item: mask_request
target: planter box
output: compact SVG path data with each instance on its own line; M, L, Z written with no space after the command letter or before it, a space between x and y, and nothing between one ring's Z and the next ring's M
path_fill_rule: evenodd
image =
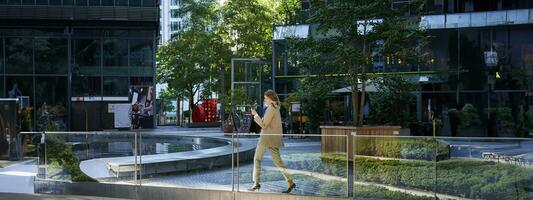
M325 136L321 137L321 153L344 153L348 150L348 157L351 161L353 158L353 140L352 133L359 135L387 135L391 136L396 135L400 135L401 126L365 126L361 127L349 126L320 126L321 131L321 135L333 135L331 136ZM342 136L349 136L347 137L340 137Z

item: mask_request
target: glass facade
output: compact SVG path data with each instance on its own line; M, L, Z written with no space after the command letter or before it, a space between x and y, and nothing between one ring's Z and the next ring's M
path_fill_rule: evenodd
M433 60L429 65L420 67L389 65L369 69L368 73L381 72L403 74L410 80L415 81L419 88L415 93L420 97L417 101L417 121L431 121L430 109L440 119L451 125L442 129L440 135L463 136L527 136L529 131L524 120L528 111L533 112L532 96L533 82L533 38L528 36L533 35L533 28L529 25L511 25L504 26L450 29L433 29L428 31L432 37L429 46L433 54ZM285 56L288 49L285 41L281 40L273 43L274 53L273 63L275 71L275 88L282 98L297 90L298 78L303 72L292 64ZM449 113L453 109L461 110L466 105L472 105L481 122L469 131L460 131L457 127L460 122L453 118ZM488 51L497 54L496 63L491 64L486 62L485 55ZM426 81L420 82L422 76Z
M69 116L70 104L83 107L89 105L86 99L97 100L91 104L101 104L102 109L92 110L100 115L108 115L106 108L108 103L123 103L128 102L129 89L132 85L149 87L153 86L155 47L155 30L145 29L93 29L71 28L72 32L64 32L65 28L51 29L0 29L0 97L26 96L30 102L28 106L32 108L33 128L38 131L38 122L44 109L53 114L61 129L68 129L69 120L76 120L74 115ZM93 123L89 124L101 124L97 129L108 126L108 122ZM80 127L70 127L74 130L80 130Z

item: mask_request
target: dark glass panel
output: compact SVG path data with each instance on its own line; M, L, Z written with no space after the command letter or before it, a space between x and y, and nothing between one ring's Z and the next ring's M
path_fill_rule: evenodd
M36 38L34 42L35 52L35 72L45 74L67 74L67 40L63 39L47 38Z
M94 75L101 75L101 66L100 40L94 39L77 39L73 41L73 60L72 71L73 75L87 74Z
M32 50L33 42L31 38L5 38L6 60L6 74L33 74L33 62L32 64L33 56L33 52Z
M129 90L128 83L128 77L104 77L103 81L104 83L103 82L104 89L103 87L104 94L102 95L107 96L128 96L128 88Z

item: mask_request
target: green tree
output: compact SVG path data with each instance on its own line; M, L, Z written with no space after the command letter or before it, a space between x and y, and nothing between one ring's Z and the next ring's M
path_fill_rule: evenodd
M301 103L301 109L304 115L308 117L310 123L306 123L306 128L309 132L314 133L319 133L319 127L321 119L323 113L326 108L327 93L333 89L333 85L330 80L310 77L305 77L300 83L298 93Z
M370 115L370 123L377 124L400 125L403 127L407 127L409 122L415 117L409 111L413 109L416 98L414 94L411 93L416 89L416 85L402 77L397 75L395 76L386 76L378 79L374 82L380 82L377 84L377 92L370 95L371 108Z
M369 78L368 73L377 59L383 60L385 69L390 67L401 66L420 66L429 61L430 55L426 47L427 43L427 36L425 31L419 28L420 15L423 4L423 0L408 1L404 3L395 3L391 0L370 0L336 1L310 0L310 16L308 22L317 26L316 32L306 39L289 39L289 44L292 49L288 53L290 64L306 68L308 73L325 75L329 76L333 75L342 77L352 87L352 107L353 125L360 126L363 122L363 108L365 104L366 84Z
M183 6L177 11L184 20L185 29L181 32L168 43L160 47L156 55L158 62L158 72L157 76L158 82L166 83L174 90L178 93L189 99L189 107L192 108L195 103L194 96L200 92L207 93L205 90L213 89L214 88L210 85L217 69L212 65L217 56L213 54L214 47L212 42L216 37L213 30L217 27L216 5L215 1L211 1L183 0ZM189 122L192 117L192 112L190 112Z
M271 58L272 25L280 21L280 16L275 11L276 1L258 0L228 0L221 9L224 32L225 33L233 51L234 56L243 57L247 57L263 59Z

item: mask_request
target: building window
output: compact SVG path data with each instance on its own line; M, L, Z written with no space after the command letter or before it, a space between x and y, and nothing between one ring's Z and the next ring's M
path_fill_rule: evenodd
M87 0L76 0L76 5L79 6L87 6L88 4Z
M6 60L6 74L33 74L33 62L32 64L33 57L33 53L32 49L33 45L33 40L30 38L5 38Z
M89 5L92 6L100 6L101 4L100 0L89 0ZM105 1L107 0L103 0Z
M182 17L182 14L179 9L172 9L174 10L170 10L171 19L172 18L178 18Z
M171 0L171 6L181 6L182 2L181 0Z
M153 74L153 57L154 51L153 47L152 40L146 39L143 40L140 39L136 40L130 40L130 74L138 76L139 75L144 75L148 76Z
M52 74L67 74L67 39L45 38L36 38L34 41L35 63L35 73Z
M143 0L143 7L154 7L156 5L155 0Z
M115 5L118 6L128 6L128 0L115 0Z
M182 27L181 21L177 21L175 22L171 22L170 29L172 31L181 31Z
M98 75L98 77L90 76L74 76L73 74L72 79L72 95L73 97L94 96L101 96L101 79Z
M141 7L141 0L130 0L129 5L129 6L134 7Z
M49 4L52 5L61 5L62 4L61 0L49 0Z
M128 87L129 89L128 82L128 77L104 77L103 80L103 96L128 96Z
M104 69L103 73L109 75L122 75L127 72L128 62L128 44L127 40L119 39L105 39L103 43L103 47Z
M36 5L48 5L48 0L36 0Z
M101 61L100 44L100 40L94 39L77 39L73 41L73 62L72 71L73 75L79 74L94 75L101 75L100 67L101 69L100 59Z

